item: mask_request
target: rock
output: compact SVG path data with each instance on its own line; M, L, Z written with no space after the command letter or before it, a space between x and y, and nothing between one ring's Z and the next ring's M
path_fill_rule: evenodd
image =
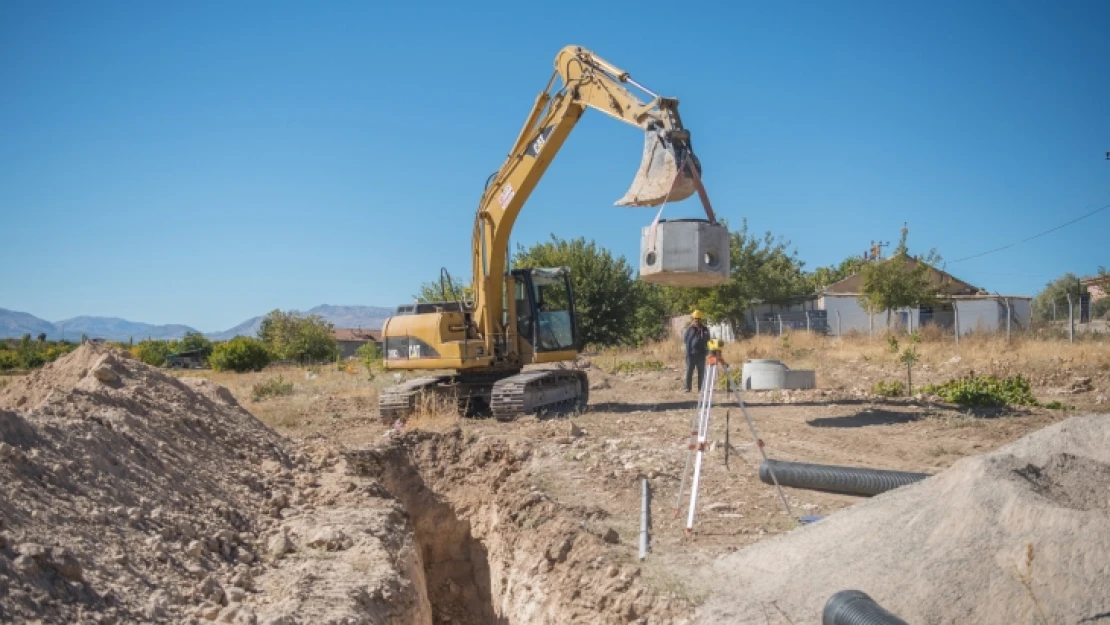
M237 550L236 557L239 563L245 564L249 564L254 561L254 557L252 553L248 550L241 547Z
M160 589L153 592L147 600L144 607L146 615L150 618L163 618L167 616L167 609L169 601L167 593Z
M286 554L294 550L294 546L292 542L286 534L282 533L271 537L267 545L267 555L273 560L277 560L281 558Z
M580 437L584 435L584 431L582 429L572 422L571 422L569 426L569 436L574 437Z
M229 603L242 603L246 597L247 593L242 588L234 587L224 589Z
M333 528L321 528L316 531L309 540L308 545L311 547L324 549L328 551L338 551L348 548L353 545L353 541L349 538L340 530Z
M19 555L13 562L15 569L22 574L26 576L32 576L38 574L40 570L39 566L35 559L26 555Z
M92 369L92 375L98 380L104 383L114 383L119 381L119 375L107 364L102 364Z
M188 544L185 550L186 554L194 558L201 558L207 550L204 544L197 540L191 540Z
M70 581L79 582L83 581L83 570L81 565L77 558L66 549L55 549L52 558L54 566L60 575L64 578Z
M614 544L619 543L619 535L617 531L613 528L609 528L602 537L607 543Z
M257 617L254 611L250 606L244 605L240 605L234 619L234 623L245 625L257 625L258 621Z
M226 605L227 601L226 593L217 580L211 576L207 576L202 583L197 586L194 593L196 597L215 604L222 605Z
M215 621L221 612L222 607L209 601L205 601L195 612L196 616L211 621Z
M249 568L245 568L233 575L230 581L231 584L236 587L245 590L252 590L254 586L254 581L253 576Z
M45 559L47 552L45 547L36 543L24 543L19 545L15 549L16 553L37 560L41 560Z
M1102 395L1098 395L1095 400L1095 404L1102 404L1107 402L1108 400L1106 396Z

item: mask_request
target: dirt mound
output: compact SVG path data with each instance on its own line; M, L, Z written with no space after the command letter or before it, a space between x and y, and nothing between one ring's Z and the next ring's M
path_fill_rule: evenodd
M240 407L226 389L201 380L172 378L112 348L88 344L0 390L0 484L0 622L35 620L56 623L187 622L205 619L242 623L421 622L419 590L409 581L411 531L396 501L374 483L345 478L341 459L326 450L292 445Z
M1087 622L1110 614L1110 571L1104 554L1110 553L1110 415L1094 415L1069 419L1033 433L988 455L965 458L933 478L880 495L819 522L719 559L706 575L706 581L718 591L698 612L698 623L764 623L784 617L796 625L819 624L825 600L842 589L859 589L910 623L952 623Z

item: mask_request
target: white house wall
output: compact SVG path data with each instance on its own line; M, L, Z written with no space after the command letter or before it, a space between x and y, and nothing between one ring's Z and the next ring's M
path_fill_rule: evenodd
M973 300L961 300L956 302L958 313L958 321L960 328L960 334L964 335L976 332L997 332L1000 328L1005 330L1005 309L997 299L977 299Z

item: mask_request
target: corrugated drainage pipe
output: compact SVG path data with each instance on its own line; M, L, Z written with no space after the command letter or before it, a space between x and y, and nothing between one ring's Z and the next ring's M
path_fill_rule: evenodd
M832 595L826 603L823 612L822 625L908 625L908 623L886 610L865 593L857 590L843 590Z
M919 481L930 476L929 474L803 463L769 460L764 460L760 466L759 475L762 482L769 484L775 483L768 470L773 470L779 484L786 486L839 494L871 496Z

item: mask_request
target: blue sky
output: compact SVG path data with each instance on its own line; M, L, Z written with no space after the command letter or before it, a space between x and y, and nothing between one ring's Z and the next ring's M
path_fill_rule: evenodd
M690 13L676 13L675 2L542 3L346 2L0 3L0 265L0 306L53 320L86 313L220 330L268 309L333 304L397 305L445 266L468 280L471 224L485 178L500 165L564 44L588 46L658 92L679 98L718 214L790 240L811 269L863 252L873 239L896 242L903 222L909 222L911 252L935 246L950 261L1017 241L1110 202L1110 4L1105 2L913 3L874 2L700 3ZM614 208L638 167L643 135L598 113L588 111L526 206L513 233L517 243L583 235L636 262L640 232L655 210ZM1109 210L1034 241L947 267L953 274L993 291L1032 295L1056 275L1108 266ZM694 216L701 211L695 198L668 208L665 217Z

